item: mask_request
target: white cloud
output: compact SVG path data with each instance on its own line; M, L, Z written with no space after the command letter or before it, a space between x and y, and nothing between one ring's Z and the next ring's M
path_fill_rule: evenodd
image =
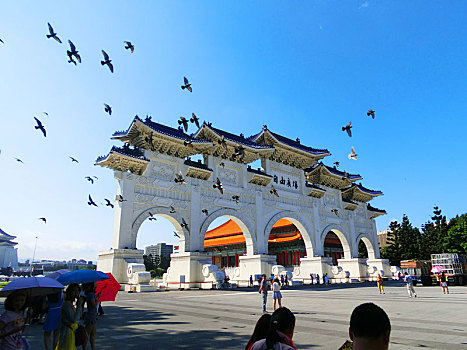
M360 5L360 8L365 8L369 6L369 1L366 1Z

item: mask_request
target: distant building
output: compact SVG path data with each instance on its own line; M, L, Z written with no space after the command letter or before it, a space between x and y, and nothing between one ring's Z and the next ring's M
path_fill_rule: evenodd
M170 257L170 254L174 253L173 252L173 245L168 245L164 243L158 243L157 245L153 245L145 247L145 255L149 256L149 255L162 257L163 256Z
M389 244L387 241L387 237L390 230L386 230L382 231L378 231L377 234L377 236L380 249L381 248L382 248L389 245Z
M11 241L17 237L8 234L0 229L0 268L6 268L10 267L14 269L18 268L17 248L14 247L18 244Z

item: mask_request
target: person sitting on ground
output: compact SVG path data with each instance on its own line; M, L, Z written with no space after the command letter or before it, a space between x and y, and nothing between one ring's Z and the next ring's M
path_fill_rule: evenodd
M245 348L245 350L250 350L254 343L258 341L258 340L265 339L266 336L269 329L271 314L266 313L261 316L257 322L254 330L252 335L249 340Z
M254 343L250 350L265 350L269 349L278 350L298 350L292 340L295 326L295 317L289 309L285 307L281 307L272 314L270 322L270 326L265 339L260 340Z
M390 319L384 310L378 306L372 303L365 303L356 307L351 314L349 332L349 336L353 343L352 350L388 350L391 328Z

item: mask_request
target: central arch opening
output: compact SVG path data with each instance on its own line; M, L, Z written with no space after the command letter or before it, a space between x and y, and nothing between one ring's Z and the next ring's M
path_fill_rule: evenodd
M327 257L331 257L333 265L338 265L338 259L340 259L344 258L344 250L341 242L339 238L334 232L330 231L329 231L326 236L324 242L324 256Z
M302 258L306 256L306 250L304 241L301 233L294 223L284 217L274 224L269 235L268 242L268 254L276 256L276 263L285 267L299 266Z

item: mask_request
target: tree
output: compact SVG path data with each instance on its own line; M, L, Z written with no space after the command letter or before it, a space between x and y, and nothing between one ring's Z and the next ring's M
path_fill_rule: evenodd
M155 270L156 268L153 261L152 256L150 253L148 257L148 255L143 255L143 260L145 267L146 271L148 271Z
M367 248L363 240L360 240L358 246L358 254L359 258L368 258L368 253Z
M447 236L448 232L448 225L446 219L446 217L442 215L442 211L439 207L435 206L433 211L433 215L431 218L433 222L429 221L422 226L423 235L422 233L421 258L426 260L431 258L431 254L438 253L443 253L447 251L444 242Z
M467 214L464 214L451 219L448 225L447 234L444 238L442 242L445 251L452 253L467 254Z

